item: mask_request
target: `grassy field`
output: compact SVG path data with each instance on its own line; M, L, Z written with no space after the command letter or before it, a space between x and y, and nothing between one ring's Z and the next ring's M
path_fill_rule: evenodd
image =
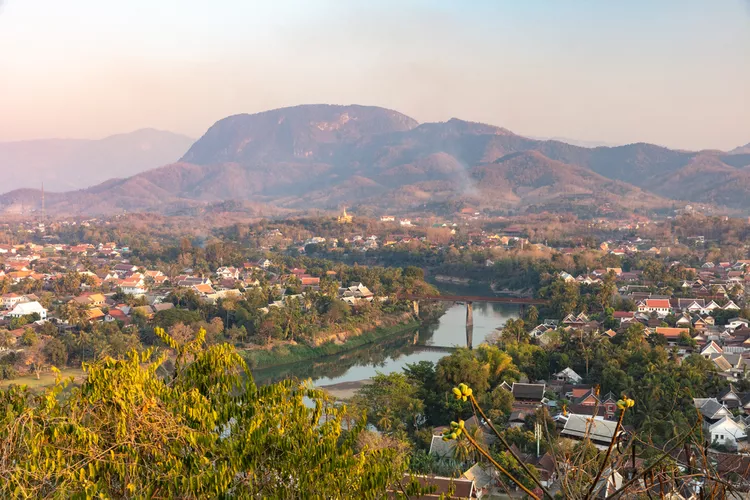
M48 372L41 375L38 380L34 375L20 377L10 380L0 380L0 389L11 385L26 385L32 389L44 388L53 385L57 375L51 372ZM62 378L66 378L71 376L75 377L76 381L80 381L85 373L79 368L66 368L61 370L60 370Z
M410 322L389 327L379 327L352 338L341 344L331 342L315 347L302 344L277 346L268 350L243 350L241 353L251 368L259 369L288 364L342 353L377 341L387 337L414 329L420 324L416 321Z

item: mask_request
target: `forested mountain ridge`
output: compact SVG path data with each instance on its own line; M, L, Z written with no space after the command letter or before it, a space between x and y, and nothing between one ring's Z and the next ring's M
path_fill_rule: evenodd
M582 205L598 210L668 209L685 202L707 203L742 210L750 210L750 154L713 151L680 151L643 143L614 147L585 148L560 142L529 139L499 127L453 119L446 122L421 124L397 111L364 106L303 105L250 115L235 115L216 122L179 161L126 178L114 179L81 191L49 196L47 206L51 213L113 213L125 210L169 213L232 199L295 210L366 206L382 210L412 210L446 201L494 210L539 210L568 211ZM40 206L40 193L16 191L0 196L0 207L6 211L31 210Z

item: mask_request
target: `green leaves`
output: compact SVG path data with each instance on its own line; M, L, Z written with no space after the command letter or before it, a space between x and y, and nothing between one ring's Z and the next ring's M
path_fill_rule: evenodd
M233 348L224 344L206 348L203 335L183 345L161 330L156 333L173 350L154 359L154 350L139 354L134 351L124 360L106 358L86 366L87 378L80 387L64 391L66 383L61 380L44 394L34 395L26 389L14 387L0 391L0 441L4 446L0 469L0 498L46 497L63 498L160 497L164 498L269 497L301 497L308 496L373 498L379 496L403 473L404 463L396 459L396 450L357 448L357 437L367 425L363 418L353 418L347 408L335 406L322 392L310 388L308 384L289 380L269 386L256 387L244 363ZM177 360L174 373L162 379L160 368L169 355Z

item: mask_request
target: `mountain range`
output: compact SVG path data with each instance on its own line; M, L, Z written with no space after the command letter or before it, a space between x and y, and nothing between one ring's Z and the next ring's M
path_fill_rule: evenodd
M112 213L124 210L175 213L232 200L284 210L335 209L341 206L371 207L386 211L449 210L463 204L495 210L576 210L581 207L594 212L667 209L686 202L706 203L744 211L750 209L750 154L741 149L731 153L716 151L680 151L643 143L614 147L585 148L558 141L526 138L501 127L452 119L446 122L422 124L396 111L368 106L305 105L253 114L236 115L218 121L176 162L133 175L106 181L98 185L71 193L48 194L46 198L49 213ZM7 210L38 206L39 192L26 189L0 195L0 206Z
M39 187L44 183L45 189L53 191L69 191L93 186L114 177L127 177L176 161L190 148L195 140L182 135L151 129L143 129L130 133L115 135L98 140L64 139L49 139L9 142L0 142L0 169L3 173L3 189L10 190L22 188Z

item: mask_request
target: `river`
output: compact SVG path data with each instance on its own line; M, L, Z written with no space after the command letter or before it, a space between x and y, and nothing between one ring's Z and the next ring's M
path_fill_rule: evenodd
M327 386L369 379L378 372L386 374L402 370L406 365L423 361L435 362L450 353L450 349L436 349L466 346L466 330L465 325L466 305L456 304L450 306L437 322L430 325L424 325L413 331L397 335L377 344L365 346L334 356L277 367L253 371L256 381L262 384L290 377L311 378L316 386ZM518 306L505 304L474 303L473 318L474 318L473 345L477 346L482 343L488 334L505 323L506 319L518 317Z

